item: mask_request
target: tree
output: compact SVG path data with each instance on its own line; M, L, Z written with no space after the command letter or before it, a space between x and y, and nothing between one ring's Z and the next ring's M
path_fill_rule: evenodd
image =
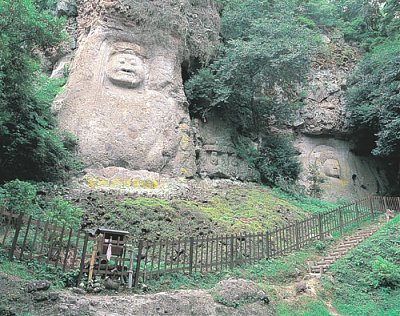
M354 132L355 140L362 146L366 146L365 139L370 140L370 145L368 149L375 155L384 157L393 156L397 156L400 152L400 112L399 108L400 102L400 40L394 40L375 47L371 53L366 54L350 77L349 82L350 87L347 92L348 100L348 105L347 109L350 115L350 123Z
M272 121L277 125L287 120L300 99L298 85L303 80L309 65L309 60L315 46L314 33L297 20L296 1L266 1L254 0L238 1L224 1L221 20L222 43L217 57L211 64L201 69L186 82L185 90L190 103L191 115L206 119L208 115L216 110L231 122L239 135L260 138L262 134L270 134L269 130ZM298 163L290 164L290 170L285 170L288 165L284 164L278 151L287 153L286 159L289 163L296 153L283 144L289 140L273 142L269 137L265 144L271 145L272 150L277 150L277 156L267 152L267 147L259 146L255 167L261 171L261 179L268 183L277 181L279 173L292 179L298 176L299 169Z
M71 155L64 146L62 137L54 131L55 122L50 107L52 99L57 92L57 85L40 75L40 69L37 56L39 51L44 51L56 45L63 40L62 28L63 22L45 13L39 11L30 0L0 0L0 181L17 178L24 179L54 179L61 176L63 172L73 167L75 163Z
M292 1L280 2L248 0L224 9L222 19L222 32L224 44L220 49L218 57L207 67L202 69L186 83L186 91L190 104L190 109L193 115L205 117L213 109L220 108L241 133L257 132L268 125L268 121L273 115L275 119L287 119L291 101L297 97L296 84L304 78L313 46L312 33L297 22Z

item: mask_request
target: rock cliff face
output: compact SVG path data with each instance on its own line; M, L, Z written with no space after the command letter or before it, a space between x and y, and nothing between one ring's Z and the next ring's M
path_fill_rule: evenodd
M77 154L85 162L87 174L84 182L92 187L112 183L122 186L145 188L157 187L163 177L202 177L253 180L258 177L236 153L231 138L231 127L217 114L206 122L190 119L187 102L183 89L181 63L189 63L193 58L206 59L206 55L218 40L218 13L213 1L206 0L173 2L136 0L61 0L57 8L58 14L68 16L67 30L72 37L67 49L71 52L56 65L53 76L61 76L69 62L69 78L65 90L54 103L54 110L58 113L59 129L75 133L78 138ZM334 200L338 198L352 199L368 194L383 193L389 187L383 171L384 167L370 157L358 157L352 152L350 144L344 140L348 137L345 113L345 101L346 78L357 58L357 51L339 40L331 41L325 34L322 39L326 48L325 55L316 57L310 72L304 108L299 112L291 127L296 137L296 143L303 166L301 184L309 188L309 165L316 166L324 180L322 197Z
M151 6L144 1L94 1L78 1L78 23L79 45L70 68L70 73L65 91L55 100L54 109L58 114L59 129L74 133L78 138L78 155L90 170L101 170L96 173L104 174L101 169L110 168L121 173L121 167L129 173L133 170L146 171L173 176L191 177L197 172L193 130L188 111L188 105L183 90L181 71L181 64L185 58L190 57L190 48L179 32L179 25L169 30L159 30L155 33L151 31L152 21L143 22L132 16L137 10L146 9L162 10L162 2L156 1ZM187 1L182 2L182 8L192 8L195 19L188 13L184 17L189 25L208 10L211 16L217 14L212 2L204 0L193 6ZM177 4L165 5L166 13L160 11L160 19L174 18L179 10ZM206 27L214 21L203 21ZM180 23L180 20L167 23ZM217 33L217 22L214 27ZM151 38L156 35L161 38ZM174 33L178 27L178 34Z
M195 118L194 122L196 139L196 151L197 173L203 177L207 176L213 178L229 178L241 180L254 180L258 178L256 171L250 168L246 162L238 157L233 143L231 139L232 127L220 117L216 116L211 116L205 123Z
M330 56L317 56L309 75L309 79L304 107L299 113L293 124L293 128L296 133L295 146L298 150L303 167L300 181L307 189L310 185L310 166L314 166L324 182L321 185L322 192L321 197L331 200L342 199L356 199L366 195L375 194L383 194L389 191L389 184L385 172L385 164L372 157L358 156L352 150L352 145L349 141L349 131L347 126L345 109L346 105L345 91L346 87L346 78L356 63L358 56L357 50L340 40L331 41L327 36L323 35L325 48L331 52Z
M310 170L309 166L315 166L320 176L324 181L321 185L322 193L322 197L329 200L345 199L350 200L373 194L383 194L389 191L390 186L385 173L385 165L381 162L371 157L356 156L351 148L351 144L344 140L339 140L332 137L316 137L303 135L297 138L295 144L300 154L300 159L303 165L303 171L301 175L300 182L307 188L310 184L309 178L310 174Z
M152 51L139 44L135 34L128 29L122 30L110 29L106 26L100 25L91 30L88 36L81 42L73 62L66 90L58 100L58 115L60 128L75 133L79 139L79 155L89 167L121 167L133 170L146 170L174 175L192 176L195 172L194 147L191 138L190 120L182 87L182 82L176 60L176 53L173 49L167 50L163 47L152 47Z

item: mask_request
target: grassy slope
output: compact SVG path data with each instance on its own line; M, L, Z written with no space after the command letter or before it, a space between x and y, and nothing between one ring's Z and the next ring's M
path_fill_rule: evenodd
M333 296L333 304L340 314L347 315L400 315L400 216L398 216L392 221L383 227L375 234L333 265L331 269L335 274L335 283L332 284L326 280L325 287L330 291Z
M232 188L218 192L211 197L201 201L186 200L182 199L168 200L156 198L131 198L127 197L119 198L99 192L95 193L89 199L81 199L78 205L87 211L86 222L89 227L103 226L116 229L124 229L130 231L133 236L139 236L154 239L158 237L164 237L181 238L191 236L222 233L256 232L272 228L294 220L304 218L307 214L329 210L337 207L337 205L303 197L293 197L276 190L260 186L253 185L243 188Z

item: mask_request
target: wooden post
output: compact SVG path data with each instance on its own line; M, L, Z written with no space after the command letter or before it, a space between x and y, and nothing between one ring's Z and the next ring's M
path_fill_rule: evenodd
M359 217L359 211L358 202L355 202L356 217L356 221L358 222L359 220L360 215Z
M295 247L298 251L300 248L300 229L298 220L296 220L295 223L295 241L296 245Z
M101 237L102 239L102 234L100 234L95 240L92 251L89 267L88 280L88 282L90 282L92 281L94 266L96 255L97 253L98 243L100 239Z
M319 239L322 240L324 239L323 235L323 231L322 218L321 213L318 213L318 223L319 235Z
M370 209L372 220L375 216L374 213L373 204L373 200L372 202L373 197L371 195L369 198L370 205Z
M387 208L388 210L387 198L385 195L383 198L384 210L382 211L386 212Z
M193 269L193 256L194 250L193 252L194 248L194 237L190 237L189 255L189 273L191 276Z
M64 222L60 236L59 243L58 255L57 255L55 267L59 266L58 265L58 262L60 258L62 249L63 248L62 244L65 231L65 227L66 225Z
M72 228L70 228L69 231L68 239L66 248L65 252L65 256L63 264L62 271L65 272L67 261L69 253L71 240L72 236Z
M77 285L78 287L82 278L83 272L85 266L85 262L87 250L88 241L89 237L89 234L87 233L86 232L85 237L82 252L80 266L80 272L77 279ZM78 233L78 237L79 239L79 235Z
M27 238L29 231L31 223L32 218L30 215L29 217L26 230L23 242L21 249L21 254L20 252L19 260L22 260L23 256L23 253L25 249Z
M266 246L265 244L266 250L266 259L269 259L270 257L270 242L269 233L270 232L266 231L266 236L265 241L266 239Z
M14 252L16 248L17 243L20 231L22 226L23 220L23 216L24 215L20 214L17 219L17 225L11 248L9 252L9 261L11 261L13 260Z
M138 284L139 277L140 271L140 266L142 254L143 246L144 241L143 240L139 240L138 251L136 263L136 267L135 271L134 282L133 287L136 288Z
M234 239L233 235L231 235L230 240L230 255L231 253L230 268L232 269L234 265Z
M128 288L132 288L133 274L133 259L134 253L132 247L129 251L130 258L128 274Z
M342 208L339 208L339 222L340 234L343 235L343 217Z

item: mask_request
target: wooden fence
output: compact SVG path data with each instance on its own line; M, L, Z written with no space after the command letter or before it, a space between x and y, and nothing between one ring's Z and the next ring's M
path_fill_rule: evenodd
M9 261L15 258L20 260L25 259L34 260L40 263L50 264L60 268L63 272L69 270L80 268L81 263L82 251L87 248L88 238L87 233L81 230L76 231L72 228L60 227L53 225L47 221L42 221L34 219L30 216L23 216L11 213L5 210L0 210L0 246L8 252Z
M131 274L134 287L141 282L174 273L188 274L208 272L229 269L241 264L252 264L262 259L272 258L291 253L316 240L322 240L335 233L341 233L350 226L376 217L387 209L400 211L400 197L384 197L372 196L327 212L317 214L272 230L255 234L216 235L200 236L182 239L164 239L156 241L138 240L132 238L128 241L112 240L112 249L120 248L119 255L113 255L108 261L103 251L102 240L98 237L91 237L87 233L50 225L46 222L41 222L30 217L19 216L5 211L0 211L0 245L8 250L10 259L14 256L20 259L33 259L60 267L63 271L80 267L79 282L85 272L99 277L112 275L127 279Z
M233 268L238 265L255 263L260 260L281 256L302 248L306 245L316 240L323 240L335 233L342 234L345 229L351 226L376 217L387 209L400 210L400 198L394 197L381 197L375 196L359 200L351 204L326 212L320 213L269 231L252 234L218 235L200 236L182 239L164 239L156 241L140 240L133 240L123 246L125 252L119 257L112 257L110 261L107 261L104 254L98 253L95 257L94 275L118 275L126 278L131 270L134 280L133 285L137 286L141 282L174 273L186 274L203 273ZM83 272L88 272L90 267L86 267ZM87 253L86 263L91 255ZM119 240L113 243L118 247Z

